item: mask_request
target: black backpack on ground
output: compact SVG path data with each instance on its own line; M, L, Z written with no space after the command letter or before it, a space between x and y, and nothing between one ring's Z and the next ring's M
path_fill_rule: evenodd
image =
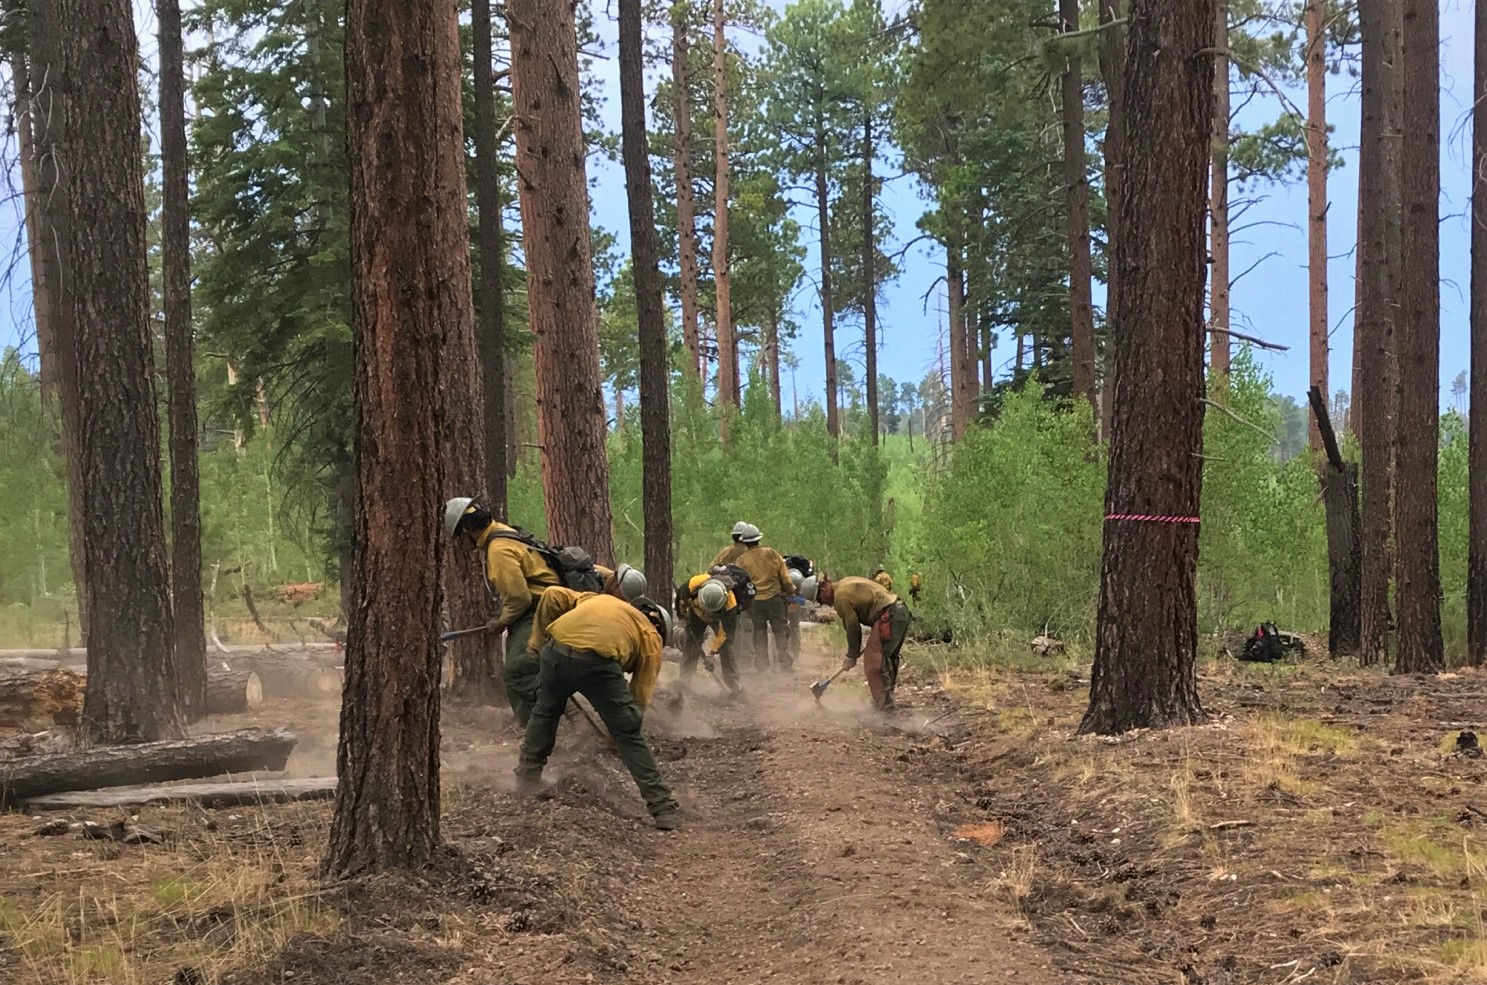
M734 595L738 612L748 611L756 595L756 588L746 570L736 565L726 564L713 567L708 572L709 576L722 582Z
M1284 659L1286 649L1279 630L1273 623L1261 623L1246 641L1240 655L1240 660L1248 662L1275 663Z
M784 561L788 568L800 572L803 578L808 578L815 574L814 567L810 559L799 555L789 555L784 557Z
M491 536L498 538L517 540L541 557L555 573L564 587L580 592L604 592L605 579L595 566L592 556L582 547L559 547L547 544L519 527L508 531L495 531Z

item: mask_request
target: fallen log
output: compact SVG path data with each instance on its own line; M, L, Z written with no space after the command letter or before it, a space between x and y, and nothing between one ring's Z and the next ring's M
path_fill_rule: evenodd
M24 659L55 661L65 666L86 664L86 649L81 647L66 648L32 648L0 649L0 661ZM336 643L307 642L293 642L285 644L274 644L276 652L303 653L308 657L337 666L342 658ZM256 643L252 644L228 644L224 647L232 656L265 652L266 644Z
M204 808L226 808L333 798L336 788L336 777L246 781L127 787L106 790L65 792L22 799L18 805L25 810L68 810L76 808L111 808L189 802Z
M70 727L78 724L82 708L85 680L83 675L70 670L57 668L37 671L17 671L0 674L0 729L22 729L29 732L45 730L55 726Z
M283 770L297 739L288 729L249 729L185 739L121 746L99 746L73 752L34 756L0 764L0 800L8 803L52 793L158 783L247 772Z
M251 671L219 670L209 670L207 682L206 711L209 715L232 714L255 710L261 706L263 701L263 689L259 676Z
M290 652L260 651L256 653L212 658L212 668L237 672L250 672L259 678L263 697L273 699L298 698L328 698L340 695L342 678L336 664L328 662L323 654L310 655ZM338 660L339 654L331 657Z

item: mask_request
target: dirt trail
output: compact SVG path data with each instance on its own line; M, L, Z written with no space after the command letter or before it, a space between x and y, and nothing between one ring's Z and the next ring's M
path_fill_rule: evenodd
M928 694L910 697L916 706L887 725L867 713L864 689L840 681L818 707L808 692L808 674L754 676L747 704L717 704L705 678L679 714L659 705L647 719L665 769L684 807L686 825L670 836L649 830L629 777L591 748L554 762L558 780L549 794L517 808L525 823L497 836L535 858L561 851L549 873L562 883L591 868L568 885L569 910L549 915L552 931L569 938L567 949L532 940L506 959L492 951L504 979L513 983L588 981L619 971L628 982L668 983L970 983L1058 981L1047 955L1015 937L1018 918L995 884L1002 871L986 850L950 837L957 824L985 817L965 800L953 771L926 770L922 754L954 716L944 717L927 732L914 728L951 708ZM600 975L573 951L573 936L596 942ZM459 982L488 982L484 969L468 968ZM559 741L578 746L581 721ZM462 847L479 852L480 838Z

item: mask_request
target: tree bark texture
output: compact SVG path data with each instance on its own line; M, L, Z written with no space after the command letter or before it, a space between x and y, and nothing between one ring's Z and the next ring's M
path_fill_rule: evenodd
M60 29L59 76L73 81L63 99L66 121L56 152L68 186L69 234L64 242L70 286L83 487L82 519L87 584L89 677L82 732L89 741L140 742L179 736L183 727L174 645L164 526L159 428L150 327L136 40L131 6L121 0L57 0L52 6Z
M82 643L87 641L89 626L88 583L84 545L84 488L76 352L76 328L72 297L73 284L68 245L71 236L70 167L66 162L67 111L73 81L63 74L62 36L58 6L47 0L29 0L27 21L29 41L28 65L32 91L32 130L42 205L40 213L41 236L47 247L40 253L53 349L68 503L69 562L75 586Z
M73 752L36 755L0 764L0 799L7 803L54 793L141 784L151 784L245 772L283 770L298 738L285 729L264 730L256 728L189 738L119 746L96 747Z
M731 279L729 259L729 155L727 81L726 17L723 0L713 0L714 110L715 138L715 206L712 256L719 366L718 403L724 406L738 406L741 396L738 342L733 322L731 302Z
M1487 663L1487 4L1475 4L1475 72L1473 122L1472 250L1469 442L1469 531L1467 609L1468 659L1476 667Z
M1330 418L1324 389L1314 385L1309 392L1310 409L1321 435L1325 459L1319 469L1325 508L1330 580L1329 650L1334 657L1357 655L1361 636L1361 526L1358 509L1358 466L1343 459Z
M1096 649L1090 704L1079 729L1084 732L1115 733L1135 728L1189 724L1205 720L1195 680L1197 523L1200 502L1203 405L1204 201L1214 109L1214 58L1202 52L1214 47L1215 3L1209 0L1173 4L1157 0L1132 0L1130 11L1122 149L1126 166L1120 218L1124 247L1118 252L1121 292L1117 298L1116 361L1121 384L1115 396L1106 514L1176 518L1173 522L1106 520Z
M1123 117L1125 45L1121 0L1099 0L1099 19L1102 29L1099 53L1100 69L1107 92L1107 123L1104 147L1104 187L1106 201L1107 319L1107 340L1100 408L1100 430L1103 440L1108 440L1111 428L1116 381L1113 339L1117 331L1114 321L1115 301L1118 290L1117 256L1120 240L1119 220L1122 159L1120 148L1121 121Z
M673 532L670 477L671 459L669 424L669 375L661 277L659 267L660 248L656 229L645 112L644 65L642 0L619 0L620 88L622 123L622 149L629 209L632 264L639 329L640 374L645 544L645 570L656 597L665 598L665 587L672 585Z
M957 441L963 437L974 416L976 377L974 354L968 334L965 313L965 278L962 251L957 244L947 246L947 283L948 341L950 353L951 383L951 411L953 436Z
M504 315L504 253L495 92L492 67L493 54L491 0L472 0L473 79L474 83L474 139L476 158L476 188L480 266L475 293L478 303L478 336L484 409L485 497L496 517L507 518L508 422L505 397L507 370Z
M1072 46L1067 53L1067 63L1061 81L1067 248L1069 252L1070 304L1074 395L1088 401L1097 422L1099 413L1095 366L1095 340L1093 311L1088 178L1086 169L1084 96L1081 60ZM1079 30L1079 0L1059 0L1060 28L1066 34Z
M337 761L338 789L323 869L336 876L427 865L440 844L439 722L441 575L448 539L439 523L450 463L443 447L450 432L446 401L460 402L466 395L450 388L474 385L471 373L446 376L448 352L458 343L473 349L457 9L427 0L387 6L371 0L349 0L346 13L347 140L351 167L355 441L358 494L354 518L352 594Z
M1310 352L1310 381L1325 397L1330 395L1329 383L1327 214L1328 146L1326 111L1326 28L1324 0L1309 0L1305 13L1307 38L1306 57L1308 100L1307 146L1308 150L1308 213ZM1310 445L1314 452L1323 452L1323 442L1317 415L1312 413L1310 428Z
M516 0L508 5L512 55L512 77L530 317L534 338L539 443L542 450L542 476L549 532L555 543L582 545L602 564L613 560L604 403L600 375L585 163L587 150L582 134L574 7L535 0Z
M672 87L674 135L673 149L678 221L678 243L683 337L690 356L690 365L700 381L703 375L699 305L699 254L693 180L694 176L690 90L688 22L685 3L675 3L671 10L672 42Z
M775 419L778 423L782 418L781 358L780 349L780 316L778 308L771 310L767 327L765 359Z
M821 266L819 279L825 362L825 396L828 433L834 438L839 438L840 434L835 341L834 336L834 313L831 272L832 256L830 230L830 199L828 181L828 139L827 124L818 111L815 130L816 168L814 177Z
M1230 59L1224 52L1214 56L1211 183L1210 190L1210 281L1211 375L1226 390L1230 370L1232 347L1229 333L1231 312L1230 293L1229 173L1231 96L1230 91ZM1215 11L1215 48L1226 51L1229 45L1228 0L1218 0Z
M164 320L170 451L171 590L175 635L175 649L183 711L188 720L196 720L206 713L206 674L205 629L201 566L201 539L194 336L192 321L188 168L184 92L184 58L179 0L157 0L160 65L160 118L163 183L161 250L164 287Z
M1396 489L1396 564L1397 640L1396 673L1435 672L1444 667L1438 534L1437 472L1439 447L1440 269L1439 217L1440 165L1439 7L1436 0L1403 0L1402 193L1404 212L1401 242L1403 269L1401 318L1398 329L1398 393L1395 463Z
M38 731L56 728L73 728L79 724L84 697L86 676L71 670L54 668L31 671L8 669L0 676L0 728Z
M1359 185L1361 215L1360 263L1362 275L1355 345L1362 348L1362 385L1352 398L1360 409L1362 452L1362 610L1359 660L1366 666L1386 661L1390 626L1390 604L1393 467L1394 343L1396 309L1392 254L1398 227L1398 147L1393 130L1393 94L1398 77L1391 40L1396 15L1393 0L1361 0L1359 7L1362 44L1362 114L1360 136Z
M875 199L873 165L874 149L873 122L870 105L865 105L861 145L863 172L862 207L862 260L863 278L866 397L872 443L878 445L880 429L878 395L876 300L876 276L874 268L877 247L874 228Z

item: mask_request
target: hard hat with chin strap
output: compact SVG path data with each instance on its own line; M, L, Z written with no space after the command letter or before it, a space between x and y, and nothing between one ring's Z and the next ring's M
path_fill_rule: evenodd
M728 595L728 588L719 579L710 579L698 588L696 596L698 604L706 613L715 614L726 608Z
M668 645L671 640L673 628L673 620L671 615L665 608L643 596L631 601L631 604L644 614L661 637L663 645Z
M615 582L622 597L628 601L632 601L645 595L648 587L647 579L641 571L628 564L620 564L616 570L614 576Z

